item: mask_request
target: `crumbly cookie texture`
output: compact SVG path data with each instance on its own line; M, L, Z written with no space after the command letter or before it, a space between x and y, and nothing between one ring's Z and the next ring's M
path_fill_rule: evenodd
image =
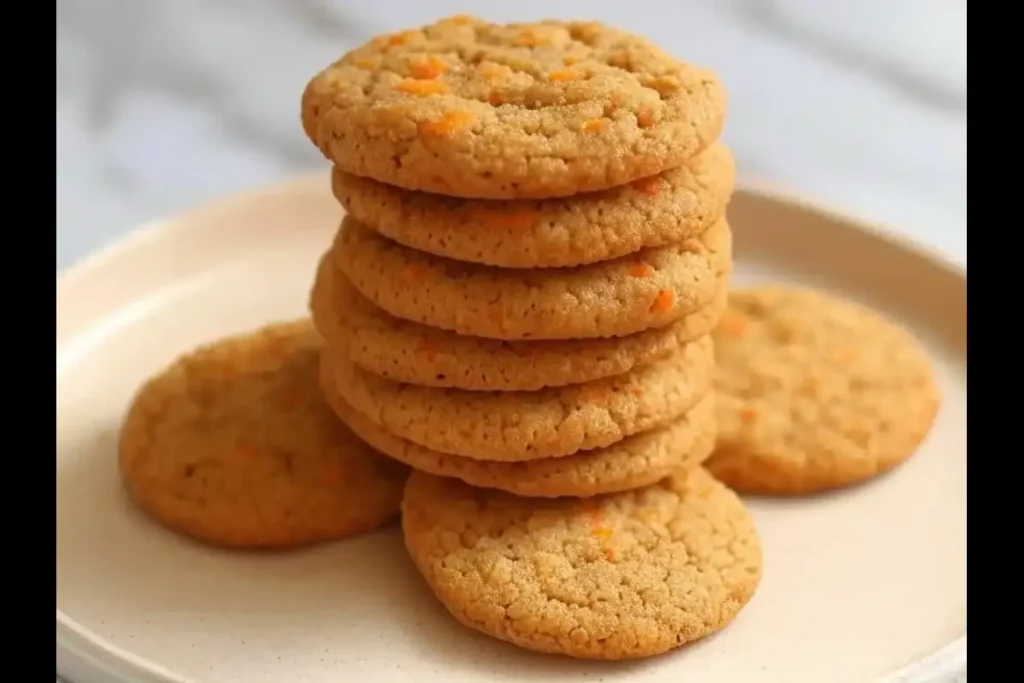
M727 99L720 81L709 71L680 62L638 36L595 23L546 21L532 24L494 25L465 16L374 39L324 69L309 82L302 96L302 124L307 135L326 157L345 171L404 188L454 196L496 199L568 196L624 184L680 165L720 136Z
M723 216L735 183L735 167L732 155L725 146L715 145L678 168L605 191L580 195L567 199L492 201L459 199L401 189L334 169L332 183L334 194L353 217L382 235L414 249L456 260L510 268L571 267L612 259L648 248L677 243L700 234Z
M226 338L187 353L141 387L126 416L119 441L119 465L127 485L142 508L167 527L207 542L224 546L282 547L340 538L373 529L397 517L407 468L373 451L339 421L320 395L318 377L320 338L308 320L272 325L249 334Z
M421 574L441 602L464 625L528 649L583 658L614 660L653 656L698 639L725 627L754 596L763 570L761 546L753 521L737 496L698 467L646 488L589 499L529 499L472 487L458 481L414 471L408 481L403 502L403 528L406 545Z
M702 234L678 244L649 249L618 259L570 269L508 269L463 263L413 250L379 236L347 215L332 248L337 266L363 295L393 316L465 335L504 340L543 340L624 336L677 321L713 301L731 268L732 235L727 224L721 220Z
M713 302L670 324L624 337L544 341L503 341L466 336L399 319L372 305L334 266L328 253L321 259L309 302L313 319L327 342L327 355L345 354L359 367L394 381L420 385L477 390L527 391L580 383L615 376L670 356L688 342L710 333L724 310L728 288L723 281Z
M713 346L709 336L692 342L670 358L620 376L583 384L530 392L477 392L399 384L360 369L341 356L331 358L337 392L346 402L392 434L433 450L480 460L519 461L565 456L579 451L608 446L628 436L664 425L684 414L704 397L710 388L714 368Z
M321 385L328 402L343 421L361 438L382 452L416 469L440 476L454 477L474 486L503 490L521 496L544 497L572 496L585 497L637 488L655 483L679 470L700 464L713 450L716 432L713 394L708 395L682 417L666 426L626 438L609 446L559 458L551 458L521 462L488 462L434 451L393 435L345 402L334 388L333 372L328 359L324 357L321 370Z
M707 467L715 476L739 491L770 494L802 494L830 489L866 480L893 468L911 456L930 429L941 401L930 359L922 346L906 331L869 308L821 292L777 287L765 287L730 292L730 306L713 334L716 344L717 366L715 384L719 399L720 441Z

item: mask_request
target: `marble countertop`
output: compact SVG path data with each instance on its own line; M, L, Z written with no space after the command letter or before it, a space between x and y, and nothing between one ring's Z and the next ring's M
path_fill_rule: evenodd
M327 166L302 133L297 115L300 92L309 77L339 54L375 33L419 24L445 14L470 11L501 21L551 16L602 19L644 33L679 56L717 69L730 90L730 113L724 137L736 153L741 175L780 184L889 225L966 262L966 0L868 0L831 4L816 0L519 0L515 3L385 0L57 0L57 270L148 220L182 210L220 195Z

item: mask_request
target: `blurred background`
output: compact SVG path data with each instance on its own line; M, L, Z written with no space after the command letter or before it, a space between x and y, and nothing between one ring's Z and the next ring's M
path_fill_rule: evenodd
M215 197L328 166L300 131L298 98L309 77L343 53L375 34L426 23L447 14L472 13L498 22L549 17L604 20L644 34L679 57L717 70L730 90L730 109L724 138L736 154L741 176L796 190L892 227L966 263L966 0L517 0L513 2L436 0L57 0L57 270L147 221L185 209Z

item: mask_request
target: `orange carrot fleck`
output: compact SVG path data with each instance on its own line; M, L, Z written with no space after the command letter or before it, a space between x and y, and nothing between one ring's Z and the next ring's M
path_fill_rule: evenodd
M459 128L469 125L474 119L473 115L467 112L455 111L446 114L438 120L430 121L422 121L418 123L418 130L421 135L426 135L443 136Z
M596 528L592 531L592 535L596 538L600 539L605 540L611 537L613 533L611 529L607 527L603 526Z
M494 106L499 106L504 103L504 99L501 93L497 91L491 91L488 96L488 103Z
M360 58L353 61L358 68L366 70L373 68L375 64L375 60L368 58Z
M406 78L399 82L395 87L396 90L419 96L427 96L447 93L449 89L444 83L432 80L416 79Z
M630 273L633 277L640 278L646 278L653 274L654 270L646 261L640 261L633 264L630 268Z
M435 55L430 55L410 60L408 65L410 74L418 79L434 79L448 71L449 67L447 63L439 57Z
M638 126L641 128L646 128L651 126L654 122L652 115L648 111L644 110L637 113L636 117Z
M538 45L538 39L536 35L529 31L522 31L516 38L514 42L515 45L523 47L533 47Z
M632 187L639 193L651 196L656 196L660 191L661 185L659 176L649 176L633 182Z
M753 408L747 407L740 410L739 417L741 422L746 425L753 424L757 420L758 414Z
M476 22L476 18L474 16L467 14L460 14L458 15L454 15L441 20L439 23L447 23L457 25L468 25Z
M385 44L389 47L401 46L407 43L412 38L418 35L420 33L415 30L407 30L385 37L384 40Z
M506 72L502 67L492 64L487 64L481 68L480 72L483 77L489 81L495 81L504 77Z
M579 70L569 69L559 69L549 73L549 78L553 81L564 81L579 80L584 78L585 74Z
M616 558L615 552L613 548L607 545L603 547L605 558L610 562L614 562Z
M563 59L563 64L567 66L571 66L576 64L579 62L579 58L571 55L566 55Z
M660 290L657 294L650 308L651 313L665 312L671 309L674 304L674 295L672 291L668 290Z
M607 121L603 119L592 119L583 123L582 128L584 132L592 133L604 131L607 125Z

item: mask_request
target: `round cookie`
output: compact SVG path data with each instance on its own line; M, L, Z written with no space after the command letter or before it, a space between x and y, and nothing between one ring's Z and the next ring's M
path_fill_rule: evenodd
M735 164L729 149L717 144L677 168L608 191L578 195L569 199L491 201L458 199L402 189L333 169L332 190L347 212L367 227L410 248L461 261L513 268L566 267L583 265L625 256L645 248L674 244L700 234L723 216L734 186Z
M608 446L628 436L669 423L697 404L709 391L714 370L713 346L709 336L692 342L671 357L620 376L578 385L527 392L476 392L396 383L362 370L340 355L331 357L337 393L354 408L394 435L434 450L480 460L519 461L565 456L579 451Z
M941 401L928 354L907 332L865 306L809 290L768 287L731 292L729 308L714 333L717 363L715 383L719 398L719 444L707 465L710 472L730 486L743 492L791 495L822 491L866 480L891 469L911 456L930 429Z
M503 340L545 340L623 336L669 324L712 302L731 266L731 231L722 220L699 236L675 245L644 250L626 257L570 269L506 269L459 262L410 249L377 235L347 215L332 247L336 265L362 294L393 316L464 335Z
M568 340L507 342L461 335L393 317L366 300L333 265L328 252L320 261L316 280L310 296L310 307L314 321L329 346L327 354L346 353L353 362L364 369L394 381L420 385L478 390L525 391L581 383L618 375L669 356L689 341L710 333L725 307L728 288L723 281L714 300L697 311L663 327L650 329L625 337Z
M722 130L727 98L720 82L711 72L682 63L640 37L597 23L546 21L532 24L492 25L468 16L376 38L347 54L311 79L302 96L302 122L305 133L324 155L347 172L401 187L446 195L494 199L568 196L620 185L673 168L712 143Z
M652 484L681 469L700 464L713 450L716 432L713 394L709 394L683 416L668 425L628 437L609 446L562 457L518 462L490 462L437 452L395 436L347 404L334 389L332 369L327 358L322 357L321 386L328 402L340 418L361 438L382 452L416 469L440 476L454 477L474 486L503 490L516 495L538 497L576 496L585 497L632 489Z
M319 390L318 371L320 338L308 320L272 325L248 334L221 339L184 355L140 387L126 416L119 442L119 467L128 486L139 505L163 525L201 540L223 546L284 547L340 538L375 529L397 517L407 468L382 456L354 436L325 403Z
M445 607L464 625L524 648L580 658L615 660L657 655L723 629L753 597L762 576L762 548L753 521L737 496L698 467L645 488L589 499L527 499L496 491L472 488L461 482L414 471L405 488L402 523L406 545L420 573Z

